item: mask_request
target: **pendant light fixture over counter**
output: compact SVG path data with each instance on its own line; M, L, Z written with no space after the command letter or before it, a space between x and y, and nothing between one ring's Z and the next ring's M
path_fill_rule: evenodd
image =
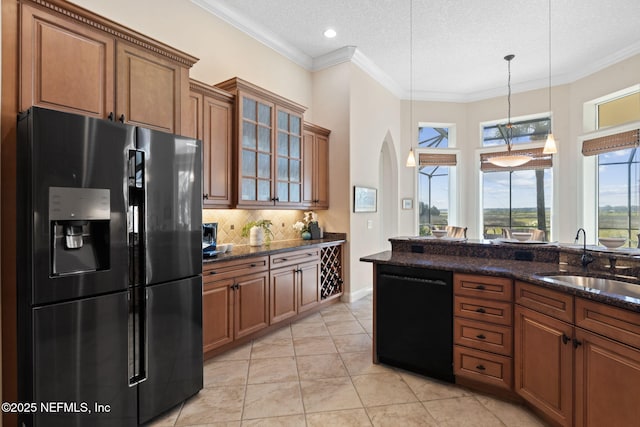
M414 128L413 115L413 0L409 0L409 12L410 20L409 24L410 52L410 65L409 69L410 73L410 88L409 99L410 103L409 105L410 109L409 120L410 124L409 129L409 136L411 144L409 153L406 162L406 167L416 167L416 161L413 149L413 132Z
M516 55L510 54L504 57L508 64L508 121L506 125L506 132L505 141L507 145L507 152L504 154L497 154L487 159L490 163L500 167L518 167L532 160L531 156L523 154L511 154L512 146L512 133L513 135L511 119L511 76L510 65L515 56Z
M548 40L549 44L549 96L548 94L549 102L549 130L548 134L543 150L543 154L553 154L557 153L557 148L555 140L553 134L552 130L551 109L551 0L549 0L549 5L548 9L549 17L549 36Z

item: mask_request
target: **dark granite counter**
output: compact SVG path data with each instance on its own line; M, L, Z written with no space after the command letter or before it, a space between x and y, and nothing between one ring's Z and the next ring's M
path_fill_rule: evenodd
M528 247L526 252L537 252L531 256L520 254L528 259L532 257L533 261L513 259L517 252L523 250L522 245L498 245L479 242L439 242L434 245L429 242L422 242L424 249L414 248L416 240L408 239L391 239L393 250L362 257L359 261L370 262L376 264L387 264L411 267L418 267L466 273L505 277L523 281L588 299L635 311L640 313L640 299L593 290L552 283L544 280L543 276L569 274L586 275L597 277L613 278L640 285L636 277L611 274L604 269L590 268L586 271L580 266L576 266L572 257L578 257L581 251L569 248L568 255L564 250L553 245L537 245L535 249ZM622 261L626 258L618 255L614 257L605 254L603 262L611 264L606 266L609 270L617 268L614 259ZM635 267L629 267L630 271L636 272ZM538 257L545 261L537 261ZM541 254L537 251L546 252Z
M268 245L257 246L257 247L246 245L234 245L232 251L217 255L213 257L203 259L203 264L256 256L262 256L301 249L307 247L333 245L346 242L346 233L336 233L324 232L324 239L305 240L299 239L293 240L275 241Z

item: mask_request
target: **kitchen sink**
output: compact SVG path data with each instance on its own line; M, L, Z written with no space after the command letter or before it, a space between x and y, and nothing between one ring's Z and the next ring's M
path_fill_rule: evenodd
M599 293L613 294L636 299L640 299L640 285L621 281L613 279L600 278L577 275L549 275L547 276L540 276L543 280L548 282L570 286L576 288L581 288L592 292Z

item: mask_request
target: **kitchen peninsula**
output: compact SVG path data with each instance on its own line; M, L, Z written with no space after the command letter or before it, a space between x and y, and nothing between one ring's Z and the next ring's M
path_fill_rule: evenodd
M585 268L580 264L584 248L571 245L499 243L485 241L421 238L392 238L392 250L360 258L374 264L374 362L392 364L447 380L447 372L433 375L434 366L443 366L441 358L449 356L450 378L458 384L490 392L511 400L522 400L551 424L564 426L611 425L631 425L635 423L638 394L640 390L640 297L638 281L640 262L635 249L605 251L594 246L587 249L596 260ZM619 287L571 284L567 281L576 276L604 279L600 283ZM432 311L451 314L441 316L435 321L425 321ZM434 291L425 288L438 288L436 297L432 297Z

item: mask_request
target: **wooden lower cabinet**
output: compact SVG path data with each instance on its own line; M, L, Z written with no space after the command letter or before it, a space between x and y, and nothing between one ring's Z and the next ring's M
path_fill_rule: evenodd
M573 349L572 344L573 326L567 323L538 312L516 305L515 312L515 347L514 351L515 373L515 391L527 401L545 414L549 419L562 426L572 426L573 406L572 390L573 382Z
M207 352L225 344L232 342L234 338L233 322L234 302L233 296L234 292L233 288L234 283L232 279L227 279L203 284L203 352Z
M268 305L269 301L268 296L269 289L268 285L269 277L268 272L257 273L240 277L235 280L234 327L234 338L239 338L257 331L268 326Z
M269 273L267 267L267 257L259 257L205 266L203 273L203 352L206 353L240 338L251 334L269 326Z
M291 317L308 310L316 306L320 303L320 260L316 257L314 261L272 270L270 276L270 325Z
M575 425L585 427L614 426L630 426L639 424L640 411L639 407L640 385L640 351L636 349L583 330L576 327L575 335L578 345L575 351Z

